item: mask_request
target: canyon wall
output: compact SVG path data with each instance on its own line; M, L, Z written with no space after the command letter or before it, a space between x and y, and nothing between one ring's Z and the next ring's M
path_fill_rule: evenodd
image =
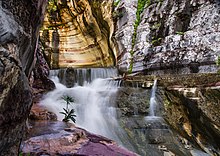
M0 70L0 155L8 155L6 156L12 155L13 156L18 154L19 146L20 143L24 134L26 125L25 124L27 118L29 114L32 102L32 92L28 80L34 64L35 53L37 45L39 33L39 27L42 22L44 17L44 13L47 1L45 0L32 0L34 1L26 0L10 0L6 1L0 1Z
M214 0L185 0L181 1L175 0L164 0L160 1L156 0L152 0L147 2L140 17L140 22L135 32L134 28L136 17L137 6L138 0L133 0L129 1L121 0L116 8L117 20L115 36L119 47L118 60L118 66L120 70L124 72L129 70L129 67L132 68L132 72L142 72L146 74L174 74L216 72L218 69L216 65L217 56L220 55L220 26L219 22L220 18L220 12L219 14L220 7L218 2Z
M41 33L41 38L45 51L48 61L52 68L77 67L91 67L114 66L116 62L116 48L112 38L112 36L114 29L114 25L112 17L112 0L103 1L95 0L92 1L88 0L77 1L75 0L68 1L64 0L58 0L57 2L53 1L50 1L49 4Z

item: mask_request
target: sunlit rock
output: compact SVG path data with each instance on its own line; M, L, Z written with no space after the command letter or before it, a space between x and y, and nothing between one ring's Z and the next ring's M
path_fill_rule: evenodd
M116 50L113 42L112 35L114 30L114 26L112 18L112 0L107 1L87 0L78 1L74 0L69 1L63 0L65 1L58 0L58 2L49 1L49 4L43 27L41 32L41 36L46 53L48 61L52 68L75 67L94 67L111 66L115 65L116 57Z

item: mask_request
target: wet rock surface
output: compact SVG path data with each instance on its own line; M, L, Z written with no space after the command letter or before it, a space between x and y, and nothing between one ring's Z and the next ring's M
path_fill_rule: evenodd
M132 146L137 153L144 156L148 156L155 155L153 156L174 155L178 155L182 156L187 155L191 156L191 149L192 151L195 147L190 143L186 147L183 142L182 144L178 138L181 137L174 131L172 131L165 121L160 117L150 117L146 116L136 115L137 116L123 117L119 119L121 125L124 129L127 134L128 134L128 138L127 138L129 143L128 145Z
M177 75L174 77L173 75L157 76L137 76L127 77L122 84L134 84L119 89L118 97L115 99L119 110L118 117L119 124L123 127L128 137L123 140L126 144L126 147L141 155L164 155L167 151L171 155L202 155L206 156L211 155L219 155L219 110L219 85L218 87L219 78L219 74L189 74L185 75ZM158 88L156 94L156 99L157 103L155 112L158 117L152 117L148 116L149 112L150 88L140 88L145 82L150 81L155 78L158 78ZM141 107L140 101L144 103L145 107ZM136 103L135 97L139 97ZM143 108L143 112L139 111Z
M104 155L109 156L115 155L126 156L135 156L136 154L129 151L116 145L114 141L108 139L97 135L92 134L82 129L77 128L73 125L62 122L56 121L46 121L41 122L32 122L32 128L29 132L28 140L24 141L21 147L21 153L25 154L38 155L52 155L50 156L59 155Z
M190 140L196 143L206 152L211 155L215 155L220 153L219 144L220 131L219 120L219 102L215 100L219 99L219 89L215 88L215 89L208 88L204 89L194 88L186 88L182 90L179 88L168 91L166 91L161 95L165 95L164 104L165 108L164 115L165 119L169 122L169 124L181 134ZM186 94L190 92L192 94Z
M39 27L43 19L43 15L45 10L46 3L47 2L43 0L39 1L32 1L22 0L18 1L12 0L7 1L1 1L0 6L0 155L4 156L17 155L20 142L22 138L25 131L25 122L29 114L32 102L32 93L31 89L29 85L28 79L35 63L34 58L34 54L36 49L39 32Z
M116 102L117 107L120 109L121 116L128 116L140 114L145 115L149 114L148 113L149 104L150 94L150 90L143 89L139 88L126 87L122 87L121 89L120 87L117 93Z
M149 155L160 156L168 154L169 155L190 155L190 150L184 148L184 146L180 144L177 140L177 134L174 135L162 117L148 117L149 113L149 105L150 101L151 89L135 87L135 84L134 87L123 87L119 88L118 93L116 99L116 107L118 107L118 121L125 133L124 137L120 138L124 146L140 155L147 156ZM154 113L158 115L161 114L161 106L158 105L158 110ZM174 141L176 145L174 145Z

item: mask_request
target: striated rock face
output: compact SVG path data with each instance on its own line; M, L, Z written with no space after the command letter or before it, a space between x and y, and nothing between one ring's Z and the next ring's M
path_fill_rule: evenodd
M0 70L0 155L17 155L18 151L19 144L23 136L25 128L25 122L28 116L31 107L32 99L32 95L31 91L27 77L30 76L30 73L34 64L34 55L36 48L40 23L42 22L46 4L46 0L35 1L23 0L10 0L8 1L0 1Z
M196 74L176 75L177 77L170 75L157 76L158 84L156 95L155 113L157 117L153 120L147 117L149 110L148 110L150 98L150 90L145 90L142 88L120 88L116 101L117 106L120 110L118 114L119 116L119 122L128 135L130 143L134 145L136 152L142 155L148 155L147 151L151 151L152 146L157 145L164 146L175 154L178 155L194 155L193 153L195 149L202 150L206 153L205 155L220 155L220 110L219 104L220 90L220 74L206 73L204 74ZM125 85L129 82L140 83L142 79L142 83L152 79L152 76L146 75L148 76L137 76L127 77ZM161 152L162 151L155 148L154 153Z
M131 57L132 59L130 52L132 49L132 37L134 30L134 24L136 17L137 4L137 0L132 0L128 1L124 0L121 0L119 4L119 7L116 8L115 13L119 16L116 16L117 21L116 25L115 36L118 46L118 50L117 57L118 62L117 62L120 69L120 70L124 71L128 70L131 62Z
M131 59L133 59L133 72L143 71L147 74L156 73L162 74L171 73L181 73L216 72L217 68L215 64L218 55L220 55L220 27L219 23L220 15L219 11L220 7L217 1L211 0L206 1L202 0L194 1L196 0L187 0L179 1L175 0L153 1L146 7L141 15L141 21L137 29L137 36L135 41L133 50L134 52L133 58L129 54L132 43L132 39L131 37L134 32L131 24L134 20L135 11L134 7L137 5L137 1L133 1L134 5L130 5L131 1L122 0L116 10L116 11L121 13L121 16L117 18L117 24L116 39L119 46L120 55L118 56L119 68L123 71L125 71L131 62Z
M41 35L44 47L46 51L47 58L52 68L73 67L93 67L112 66L115 64L116 58L115 60L116 52L112 38L112 34L114 30L114 26L112 18L112 4L113 0L100 0L83 0L79 1L75 0L68 1L64 0L58 0L58 2L50 1L49 5L47 10L48 12L45 19L43 29Z
M163 92L162 94L165 98L164 99L164 103L165 109L164 116L171 126L179 132L183 136L191 141L196 143L207 153L211 155L220 155L220 148L219 150L220 144L219 140L220 138L220 120L219 116L220 110L218 106L219 104L219 100L220 92L219 88L178 88L178 87L171 90Z

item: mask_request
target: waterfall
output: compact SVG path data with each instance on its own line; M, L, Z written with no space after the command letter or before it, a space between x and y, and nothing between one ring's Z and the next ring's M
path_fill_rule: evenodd
M157 83L157 79L155 79L154 82L151 93L150 102L150 104L149 111L150 109L149 116L155 116L156 104L157 104L156 101L156 95Z
M53 80L56 86L56 89L46 94L41 102L41 105L45 106L48 110L53 112L58 116L58 120L62 120L64 116L59 112L62 112L65 107L65 102L60 98L64 95L70 96L74 99L74 103L71 106L71 108L75 109L76 119L76 126L84 128L89 131L97 134L105 136L119 142L118 137L118 133L122 134L117 122L116 115L116 110L114 106L114 99L116 96L117 89L120 84L118 81L114 81L108 78L117 76L117 70L110 68L104 69L99 69L79 69L75 70L78 75L78 82L82 83L79 79L83 79L85 83L81 86L76 83L72 88L68 88L64 85L60 83L58 76L59 72L57 71L51 71L51 80ZM65 79L67 82L67 77Z
M92 81L98 78L104 78L102 79L110 78L118 76L118 72L116 68L75 68L68 68L66 69L52 70L50 75L54 75L55 74L58 78L59 76L60 83L61 83L68 87L72 87L77 85L82 86L86 84L87 83L92 83Z

